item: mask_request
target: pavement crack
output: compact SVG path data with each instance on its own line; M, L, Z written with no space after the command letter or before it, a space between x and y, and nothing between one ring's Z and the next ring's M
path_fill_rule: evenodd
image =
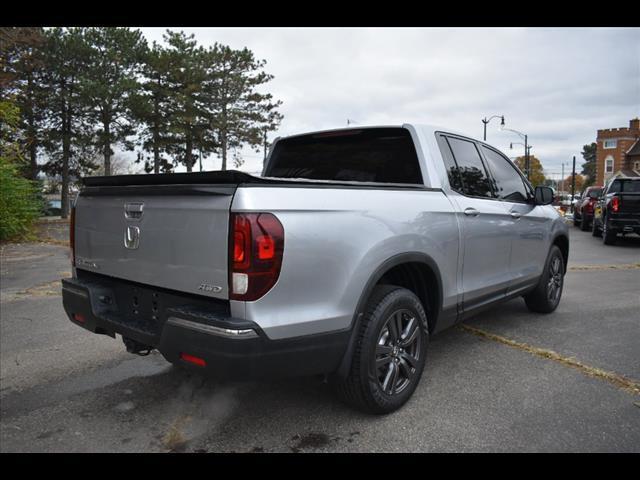
M583 364L573 358L564 356L552 350L535 347L522 342L520 342L467 325L463 324L457 328L483 338L497 342L542 358L548 359L569 367L574 368L589 376L603 380L621 389L640 396L640 382L609 371Z

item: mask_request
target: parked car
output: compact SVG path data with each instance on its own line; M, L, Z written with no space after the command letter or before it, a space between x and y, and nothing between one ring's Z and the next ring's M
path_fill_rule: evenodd
M73 323L98 334L121 335L129 352L146 353L155 348L170 362L221 377L241 378L325 374L344 400L369 413L388 413L402 406L414 392L424 369L429 337L490 306L522 295L530 311L552 313L560 302L569 251L568 228L552 206L551 188L533 188L507 156L488 144L443 129L407 124L395 127L358 127L277 138L260 178L236 171L85 178L71 217L73 279L62 279L64 309Z
M582 231L586 231L590 228L593 217L594 208L599 196L602 192L603 188L602 186L591 186L586 188L581 197L577 201L574 211L573 222L575 226L579 226Z
M46 205L44 213L45 216L60 216L61 214L61 201L59 200L47 200Z
M605 245L614 245L618 234L635 233L640 235L640 177L633 178L613 178L606 185L595 207L592 230L593 236L601 236Z

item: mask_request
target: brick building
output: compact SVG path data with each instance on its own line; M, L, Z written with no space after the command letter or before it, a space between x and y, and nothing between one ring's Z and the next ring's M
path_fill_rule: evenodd
M628 128L618 128L597 130L596 176L596 184L601 185L614 175L619 174L627 176L640 176L640 118L631 119Z

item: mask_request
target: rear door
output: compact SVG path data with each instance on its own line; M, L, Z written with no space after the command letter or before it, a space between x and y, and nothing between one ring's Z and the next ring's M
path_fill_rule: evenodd
M544 213L544 207L536 205L528 200L534 194L514 165L505 156L494 149L482 144L481 149L494 182L494 189L499 199L505 206L509 213L509 220L512 224L512 239L509 262L510 275L512 279L509 288L509 293L525 288L537 280L541 273L546 259L548 239L545 237L550 230L551 219Z
M463 259L462 272L463 310L469 310L487 303L505 294L510 281L509 266L512 221L507 206L496 198L491 185L490 177L475 142L461 137L438 134L438 141L445 161L450 183L453 193L450 197L457 206L463 229Z
M97 273L159 287L224 299L228 298L228 248L229 210L235 187L175 186L159 185L152 187L119 187L87 188L78 198L76 205L76 268L89 270Z

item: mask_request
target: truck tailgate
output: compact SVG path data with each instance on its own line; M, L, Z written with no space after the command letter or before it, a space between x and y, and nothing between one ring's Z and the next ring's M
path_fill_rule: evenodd
M109 276L174 290L224 299L228 299L228 237L230 205L237 185L205 186L159 186L148 187L124 186L83 189L76 203L75 230L76 268L88 270Z
M639 215L640 217L640 193L629 193L624 192L615 194L620 197L620 213L623 214L634 215L632 216Z

